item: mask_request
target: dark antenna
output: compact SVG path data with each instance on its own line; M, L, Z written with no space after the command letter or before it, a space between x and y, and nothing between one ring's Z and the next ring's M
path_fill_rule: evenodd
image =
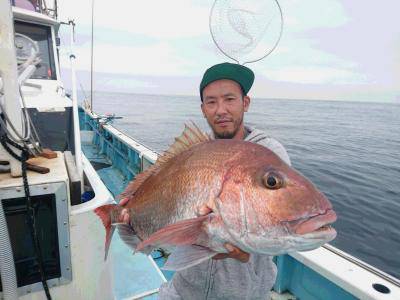
M91 31L91 76L90 74L91 81L91 85L90 104L90 109L92 113L93 111L93 65L94 57L93 53L94 37L94 1L96 0L92 0L92 9Z

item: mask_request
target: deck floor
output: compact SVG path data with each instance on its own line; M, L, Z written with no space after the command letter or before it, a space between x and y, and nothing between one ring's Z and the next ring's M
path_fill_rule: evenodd
M112 277L113 282L115 299L131 299L137 295L157 289L164 281L159 271L154 265L152 261L145 255L140 253L134 254L123 242L119 237L118 234L114 234L110 249L110 253L109 257L112 261L113 276ZM98 153L97 149L94 145L82 143L82 149L85 155L91 162L98 174L112 194L115 196L122 192L127 183L119 171L111 166L111 164L106 157ZM140 299L156 299L158 294L154 294ZM162 259L155 259L157 263L160 267L163 263ZM166 273L167 277L171 277L172 273ZM155 252L155 257L158 255Z

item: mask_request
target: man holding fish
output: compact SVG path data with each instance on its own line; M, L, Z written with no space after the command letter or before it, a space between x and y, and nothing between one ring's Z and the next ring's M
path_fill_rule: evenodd
M277 272L271 256L265 255L251 255L228 243L225 246L230 253L217 254L213 259L183 271L177 272L172 280L161 288L158 299L268 299L268 295L275 281ZM244 113L248 111L250 103L250 98L247 94L254 81L254 73L248 68L237 64L223 63L209 68L205 73L200 85L201 109L216 139L235 139L255 142L267 147L278 155L283 160L290 165L290 159L284 147L277 141L258 130L250 128L244 125ZM206 215L213 210L206 205L199 207L199 214Z
M247 95L254 81L254 74L249 68L237 64L225 63L213 66L206 71L200 85L201 107L203 114L212 130L214 140L201 132L195 125L186 127L183 133L176 141L157 161L155 165L136 177L128 186L119 205L107 205L96 209L106 228L106 254L111 239L113 228L117 227L121 237L133 250L148 253L158 247L164 247L172 251L164 268L177 271L171 281L161 286L158 299L267 299L276 277L276 268L271 256L296 251L314 249L333 239L337 233L328 225L337 219L329 201L302 175L290 167L290 159L285 149L279 142L260 131L244 125L243 117L250 104L250 99Z

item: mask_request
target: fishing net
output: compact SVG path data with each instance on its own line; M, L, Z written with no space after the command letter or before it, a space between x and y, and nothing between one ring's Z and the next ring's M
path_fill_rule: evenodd
M243 64L259 61L269 55L276 47L281 37L283 29L283 18L281 8L277 0L216 0L211 11L209 23L211 35L216 45L222 53L238 63Z

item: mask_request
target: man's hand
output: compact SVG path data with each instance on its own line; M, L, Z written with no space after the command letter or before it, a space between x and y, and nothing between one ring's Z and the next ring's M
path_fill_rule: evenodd
M247 263L249 260L250 254L246 252L245 252L238 248L228 243L227 243L223 246L230 252L228 253L221 253L217 254L212 258L217 260L219 259L232 258L238 260L243 263ZM198 214L199 216L203 216L208 214L212 212L212 209L205 204L198 208Z
M228 243L226 245L225 243L225 248L230 252L228 253L219 253L212 258L217 260L219 259L232 258L238 260L243 263L247 263L249 260L250 254L246 252L245 252L238 248Z

